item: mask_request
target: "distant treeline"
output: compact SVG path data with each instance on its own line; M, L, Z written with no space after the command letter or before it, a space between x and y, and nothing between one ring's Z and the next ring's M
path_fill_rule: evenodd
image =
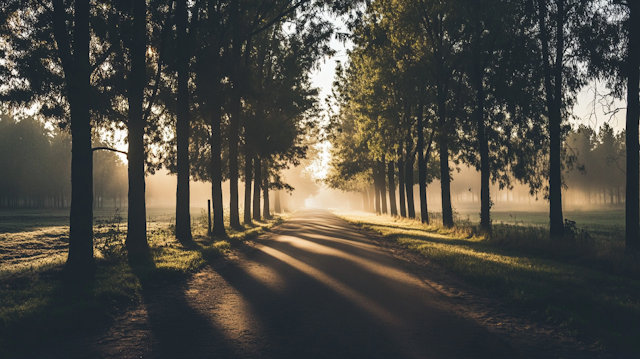
M606 123L597 129L590 126L580 125L568 131L566 142L566 155L564 159L563 181L565 186L563 191L564 205L572 206L612 204L616 205L625 203L626 187L625 179L626 157L625 134L624 130L616 134L610 124ZM460 172L454 171L452 176L454 179L451 183L452 198L454 202L474 202L480 199L479 173L463 166ZM519 184L513 177L510 182L515 186L508 191L499 192L500 187L497 183L491 186L491 190L494 195L492 199L495 203L506 202L530 202L529 186ZM439 184L430 184L428 194L430 203L440 203Z
M0 177L0 208L64 208L69 206L71 201L71 142L68 134L57 129L52 130L45 127L44 123L32 117L27 117L19 121L7 116L0 116L0 168L2 169ZM126 166L114 152L96 151L94 155L94 207L101 207L110 202L121 205L127 194Z
M579 202L599 204L620 204L625 202L626 188L625 174L626 164L626 156L625 135L624 131L616 134L606 122L597 132L593 128L581 125L576 130L571 131L567 139L567 145L573 155L570 162L572 170L565 174L565 181L571 190L577 191L567 198L568 202ZM577 194L582 193L581 199Z

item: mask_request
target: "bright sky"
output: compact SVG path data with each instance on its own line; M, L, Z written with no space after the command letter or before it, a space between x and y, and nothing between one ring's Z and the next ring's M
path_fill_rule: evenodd
M330 58L324 59L320 66L320 69L312 72L311 78L313 86L320 89L320 100L322 105L326 110L325 100L331 94L332 84L334 80L335 69L338 61L344 62L348 59L347 54L347 50L353 47L351 43L344 44L334 38L331 41L331 46L337 53ZM330 158L329 152L331 145L327 142L318 145L319 153L319 158L307 169L315 179L321 179L325 177L328 169L328 165ZM342 26L339 20L333 20L335 25ZM341 27L338 31L345 31Z
M611 125L615 132L620 132L625 128L626 122L626 101L616 101L611 104L606 103L613 100L609 98L603 100L601 96L595 96L594 87L600 95L607 93L607 89L603 86L596 83L592 83L580 91L578 98L578 103L574 106L573 113L578 119L570 121L574 124L581 124L588 125L594 128L598 128L607 122Z

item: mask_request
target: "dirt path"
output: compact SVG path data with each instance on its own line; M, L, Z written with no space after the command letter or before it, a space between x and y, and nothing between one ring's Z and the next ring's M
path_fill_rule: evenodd
M531 349L532 345L541 346L525 335L516 336L494 330L490 322L477 315L477 302L467 293L468 307L458 298L453 298L415 269L415 263L407 260L394 249L382 247L347 223L326 211L304 210L269 234L217 268L206 268L187 282L145 292L142 304L116 319L110 327L77 338L70 342L53 346L40 357L48 358L93 357L116 358L491 358L554 357ZM527 323L512 322L514 329Z

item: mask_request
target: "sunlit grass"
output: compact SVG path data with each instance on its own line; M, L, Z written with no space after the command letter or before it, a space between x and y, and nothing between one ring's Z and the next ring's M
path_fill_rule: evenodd
M270 228L284 221L289 215L275 215L273 220L256 222L237 230L228 229L228 236L217 238L208 236L206 214L192 218L193 243L181 243L176 240L171 219L148 226L148 238L152 258L150 262L133 266L128 263L124 246L126 235L126 225L116 218L98 223L94 228L97 266L95 280L82 288L69 288L63 279L63 267L66 254L65 250L48 248L44 241L37 246L41 254L25 256L25 264L0 266L0 357L10 357L19 351L29 350L35 353L46 340L53 340L67 333L81 330L108 318L116 309L137 302L147 286L156 286L168 281L179 279L202 268L244 241L266 232ZM68 236L68 229L60 231L59 226L53 226L47 233ZM20 245L7 244L11 239L6 235L1 242L15 251L20 250ZM49 235L53 242L67 242L63 239ZM21 235L18 230L9 235ZM15 257L20 257L20 253L15 253Z
M529 237L525 241L545 240L542 230L534 227L529 234L524 228L519 231L499 233L501 241L491 240L475 234L473 228L465 227L446 229L438 225L424 225L417 221L363 213L335 212L339 216L366 229L379 233L384 238L421 254L433 262L449 270L473 285L492 290L507 300L529 309L539 317L565 330L586 333L615 349L622 348L640 355L640 344L637 340L640 329L640 282L636 276L623 276L584 265L578 260L564 261L565 256L547 251L558 248L545 243L547 250L532 251L529 244L522 248L516 245L518 233ZM625 260L630 263L637 262L638 257L629 257ZM562 244L567 251L572 242ZM507 240L507 235L514 236Z

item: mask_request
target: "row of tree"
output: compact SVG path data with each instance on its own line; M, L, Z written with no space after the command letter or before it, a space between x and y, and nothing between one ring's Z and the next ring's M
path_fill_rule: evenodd
M334 87L332 125L334 160L328 182L334 189L363 190L373 184L378 211L383 212L387 206L385 188L395 188L396 170L400 187L399 214L412 217L414 163L417 159L420 217L429 223L425 186L434 178L440 178L443 225L452 227L451 185L452 165L462 162L480 171L481 227L491 232L490 210L492 202L489 190L491 182L510 188L514 180L527 184L532 194L543 193L550 206L550 233L552 237L562 237L564 230L562 203L563 171L580 163L566 140L570 130L568 121L579 90L593 80L602 79L615 98L627 96L626 163L627 249L640 250L639 224L638 129L638 39L638 3L631 1L533 0L373 0L362 16L350 23L354 45L347 64L338 66ZM390 191L390 214L397 214L395 191Z
M113 134L119 130L127 132L128 152L128 229L126 247L131 261L146 260L150 256L146 232L145 174L164 166L177 173L176 236L181 241L191 241L189 210L189 175L212 182L214 235L225 234L221 182L230 181L229 203L231 226L240 227L238 196L240 178L245 180L245 222L250 222L252 196L254 218L258 218L261 190L268 215L270 187L292 189L280 180L279 171L304 158L316 125L317 91L310 86L309 73L323 56L330 53L328 45L333 28L321 15L325 9L340 13L350 8L350 2L274 0L259 1L241 0L192 1L182 0L114 0L108 1L78 0L24 1L4 0L0 17L0 29L4 58L0 65L2 101L15 109L39 106L41 115L70 132L72 141L70 238L67 266L71 273L88 273L94 267L92 210L93 186L93 158L92 133Z
M42 122L30 117L17 121L7 115L0 115L0 167L2 171L0 178L0 207L11 208L26 207L49 208L65 208L70 206L70 190L71 142L68 134L59 130L49 130ZM100 152L95 154L94 167L94 207L102 207L107 201L115 203L126 199L126 167L117 155L111 152ZM94 147L100 147L101 143L95 143Z

